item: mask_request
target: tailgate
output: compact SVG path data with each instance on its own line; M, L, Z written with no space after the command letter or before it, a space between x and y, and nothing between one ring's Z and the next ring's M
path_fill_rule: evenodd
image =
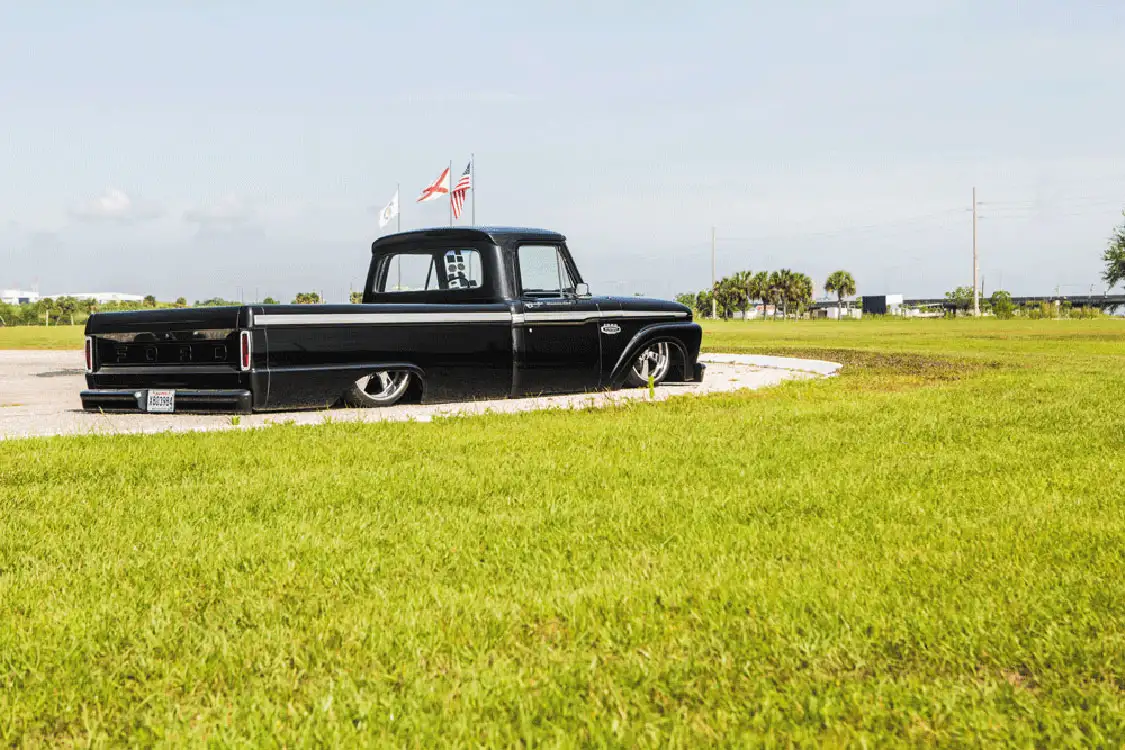
M232 387L237 384L239 373L239 328L245 325L248 317L240 307L167 309L94 314L88 321L86 331L92 345L93 365L91 373L102 387L188 387L205 388Z

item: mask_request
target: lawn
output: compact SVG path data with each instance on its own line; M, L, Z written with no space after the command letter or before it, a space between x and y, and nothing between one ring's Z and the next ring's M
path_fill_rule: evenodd
M76 326L16 326L0 327L0 350L23 349L64 350L70 349L82 350L84 325Z
M430 424L348 423L207 434L64 438L0 442L0 742L13 744L474 745L918 744L1121 745L1125 740L1125 496L1119 489L1125 441L1125 325L1120 321L873 321L711 324L704 339L708 349L820 355L849 365L840 377L762 391L608 409L449 419Z

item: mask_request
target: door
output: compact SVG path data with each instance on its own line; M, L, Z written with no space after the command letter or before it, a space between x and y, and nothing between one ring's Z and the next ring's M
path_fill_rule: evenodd
M592 298L577 298L575 277L559 247L551 244L523 244L516 249L516 267L520 296L514 323L516 344L516 393L523 395L535 395L593 390L599 386L601 365L598 306Z

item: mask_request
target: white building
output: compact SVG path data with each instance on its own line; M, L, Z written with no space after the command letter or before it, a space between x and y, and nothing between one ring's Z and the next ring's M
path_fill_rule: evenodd
M40 299L38 292L29 290L11 289L2 289L0 292L0 303L11 305L33 304Z
M57 299L61 297L69 297L81 300L94 300L100 304L105 304L111 302L144 302L144 295L139 295L115 292L82 292L80 293L75 293L48 295L45 297L51 299Z
M825 307L826 318L837 320L842 318L862 318L863 313L862 309L855 307L845 307L841 310L839 306Z

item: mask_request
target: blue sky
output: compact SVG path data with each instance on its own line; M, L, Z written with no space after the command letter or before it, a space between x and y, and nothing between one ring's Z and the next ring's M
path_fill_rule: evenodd
M862 293L938 294L971 278L970 188L979 189L981 266L986 286L1024 293L1101 290L1099 257L1125 203L1125 143L1122 139L1125 3L930 0L776 3L382 3L70 2L0 3L0 175L0 286L38 282L42 292L110 290L186 297L291 295L313 288L339 301L363 281L378 210L402 182L403 228L448 223L445 204L415 204L414 197L452 159L455 177L476 152L479 222L545 226L565 233L594 292L670 295L710 283L710 226L718 226L718 271L788 267L809 273L818 284L837 266L853 270Z

